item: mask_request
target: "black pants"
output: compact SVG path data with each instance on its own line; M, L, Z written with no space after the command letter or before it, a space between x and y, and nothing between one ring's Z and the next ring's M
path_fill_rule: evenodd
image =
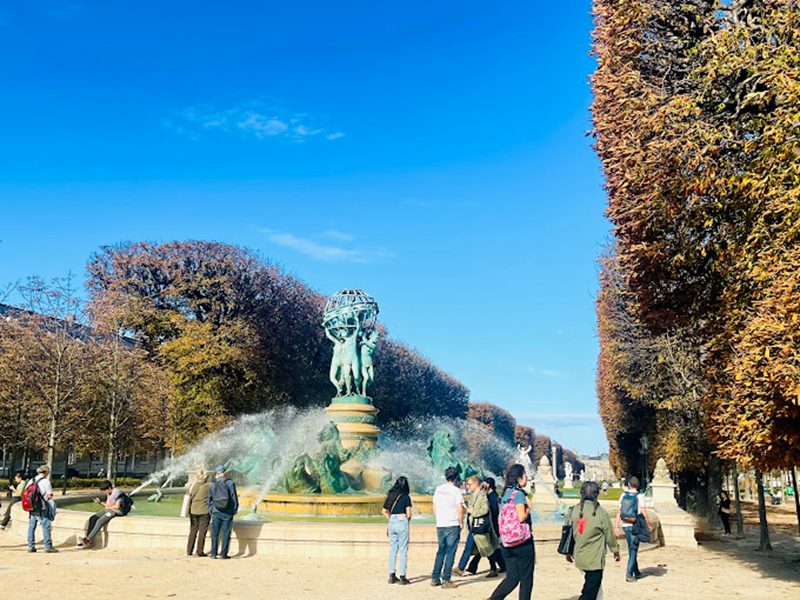
M585 578L581 594L578 600L596 600L602 584L603 570L586 571L584 572Z
M505 572L506 567L501 550L498 547L488 558L490 565L490 570L493 571ZM479 553L475 555L473 555L466 570L471 573L476 573L478 569L478 565L482 557Z
M727 535L731 533L730 522L730 513L718 513L721 519L724 527L724 531Z
M206 536L210 521L210 515L207 513L199 515L190 514L190 527L189 536L187 544L187 554L192 556L195 546L196 541L198 555L203 555Z
M105 508L92 515L89 519L87 529L87 540L93 540L98 535L103 527L114 518L121 515L119 510Z
M501 600L505 598L519 585L519 600L530 600L532 595L534 563L535 557L533 539L524 544L513 548L502 548L502 552L506 565L506 577L492 593L490 600Z

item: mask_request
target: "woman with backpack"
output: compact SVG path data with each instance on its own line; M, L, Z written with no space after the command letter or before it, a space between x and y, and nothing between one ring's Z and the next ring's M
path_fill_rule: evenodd
M520 464L513 464L507 469L505 477L505 486L501 501L498 521L502 552L506 565L506 577L493 592L489 600L503 600L519 585L519 600L530 600L532 594L535 554L531 526L530 508L524 489L528 482L525 468Z
M410 496L409 485L406 476L400 476L388 493L381 512L388 521L388 528L387 533L390 545L389 554L389 574L388 583L392 584L397 583L404 585L410 583L406 577L408 549L410 530L410 522L412 514L412 502ZM396 572L395 567L399 557L399 567Z
M573 563L584 575L584 583L579 600L602 600L601 584L605 562L606 546L613 552L615 561L620 561L619 549L609 514L600 506L598 499L600 489L596 482L587 481L582 484L580 491L580 503L572 507L566 516L565 523L572 525L572 534L574 541L574 548L571 554L566 555L566 560Z

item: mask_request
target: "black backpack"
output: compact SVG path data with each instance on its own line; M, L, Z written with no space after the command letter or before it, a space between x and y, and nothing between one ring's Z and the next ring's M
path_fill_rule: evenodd
M119 497L118 500L120 504L120 508L119 509L122 516L125 516L129 514L133 506L134 502L132 498L126 493L122 492Z
M626 491L621 498L620 515L621 520L626 523L635 523L638 515L638 496L637 494Z
M222 479L223 480L216 480L212 485L212 499L214 507L216 510L223 512L228 509L230 502L230 495L226 480Z

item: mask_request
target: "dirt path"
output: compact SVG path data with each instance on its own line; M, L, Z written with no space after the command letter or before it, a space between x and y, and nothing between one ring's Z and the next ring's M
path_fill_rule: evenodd
M8 589L20 590L35 584L38 598L79 599L107 597L144 598L198 598L209 597L246 598L338 599L357 600L415 598L487 599L498 580L488 580L481 576L454 579L460 584L456 590L431 589L428 578L433 556L411 555L408 574L414 584L403 587L387 584L384 564L376 561L291 559L260 556L223 561L181 556L165 551L82 550L62 547L60 554L27 553L25 545L0 534L0 573ZM676 600L737 598L748 599L800 598L800 541L797 536L775 531L773 553L756 553L757 530L748 524L746 540L720 539L703 541L699 549L651 548L641 554L640 565L646 577L637 583L625 583L623 566L612 562L607 565L604 587L606 600L619 599L632 592L640 599ZM537 545L534 598L545 600L577 600L582 582L580 574L555 553L555 545L550 543Z

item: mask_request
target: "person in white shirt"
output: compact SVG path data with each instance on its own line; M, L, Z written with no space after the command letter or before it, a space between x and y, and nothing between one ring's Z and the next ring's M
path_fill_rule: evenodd
M33 483L37 486L39 499L34 503L34 508L29 515L28 538L28 552L36 552L35 539L35 532L37 524L41 524L45 552L50 553L59 552L52 544L51 533L51 525L55 515L53 500L53 490L49 477L51 468L47 465L43 465L38 468L36 477L25 486L27 487Z
M443 589L457 587L451 580L453 566L459 541L463 517L464 506L462 494L458 486L459 472L456 467L448 467L445 472L446 483L441 484L436 488L433 498L433 508L436 521L438 548L431 578L431 585L436 586L442 585Z
M628 478L628 487L621 496L614 526L614 534L619 537L621 533L620 525L626 537L628 548L628 561L626 571L626 582L633 582L642 577L638 564L638 555L639 541L638 537L632 534L632 528L639 514L644 516L648 529L652 530L645 503L645 495L639 492L639 481L637 477L632 476Z

